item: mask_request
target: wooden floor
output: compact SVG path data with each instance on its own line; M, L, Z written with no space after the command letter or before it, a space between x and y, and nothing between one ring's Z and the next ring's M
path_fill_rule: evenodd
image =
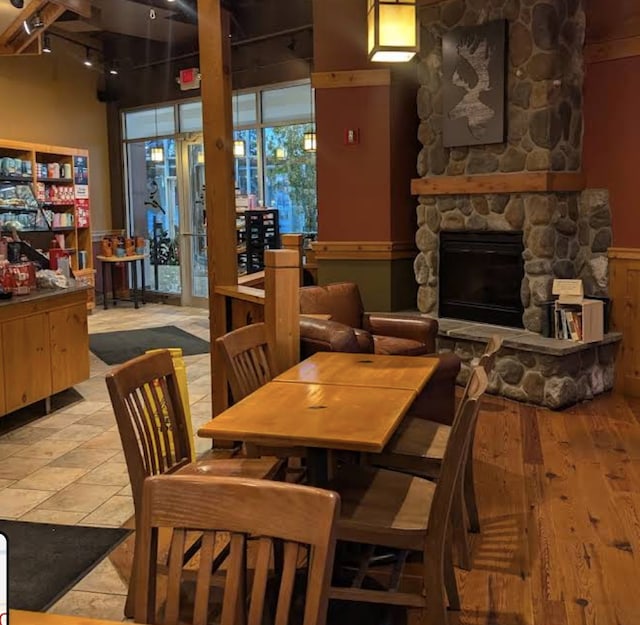
M484 400L474 452L482 534L474 538L474 562L472 572L458 571L464 611L451 621L463 625L640 625L640 402L608 395L559 413L490 396ZM122 574L130 564L132 541L127 541L110 556ZM410 615L408 624L417 623ZM397 623L407 623L403 616Z
M459 575L464 610L458 622L465 625L495 624L506 625L629 625L640 624L640 401L608 395L561 412L526 406L500 398L487 397L481 416L474 452L482 534L475 539L473 571Z

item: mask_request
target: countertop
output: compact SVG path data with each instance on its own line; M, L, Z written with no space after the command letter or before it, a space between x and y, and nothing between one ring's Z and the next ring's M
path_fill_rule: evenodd
M33 289L29 295L14 295L9 299L0 299L0 307L7 307L13 304L32 302L37 300L41 300L59 296L88 290L90 286L77 284L64 289L60 288L50 289Z

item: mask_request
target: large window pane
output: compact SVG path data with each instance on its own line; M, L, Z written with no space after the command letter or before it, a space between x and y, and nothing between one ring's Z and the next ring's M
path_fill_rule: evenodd
M305 151L303 145L304 133L315 129L312 123L264 128L265 164L265 194L266 206L276 206L279 210L280 233L317 233L316 164L315 153Z
M256 93L253 92L249 93L243 93L232 96L233 118L233 123L234 127L239 127L257 124L257 100Z
M243 195L258 194L258 162L257 129L248 129L244 130L234 131L234 141L239 140L244 141L244 147L245 155L241 157L235 157L234 161L235 177L235 185Z
M202 102L199 101L180 104L179 107L180 132L199 132L203 130L202 111Z
M125 115L125 139L135 139L175 134L174 106L164 107L126 112Z
M158 139L147 141L128 143L128 169L130 224L132 234L146 238L149 242L150 253L148 271L150 288L160 292L177 293L181 292L179 258L179 208L176 172L176 143L174 139ZM161 160L152 160L152 151L154 149L162 148ZM154 157L159 158L160 152L154 152Z
M310 83L298 86L288 87L280 89L270 89L262 92L262 119L263 123L273 123L297 121L305 121L312 118L312 111L311 100L312 96Z

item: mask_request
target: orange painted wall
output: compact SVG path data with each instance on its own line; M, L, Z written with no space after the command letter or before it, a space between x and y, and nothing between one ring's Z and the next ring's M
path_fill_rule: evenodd
M352 241L356 240L379 241L391 240L391 216L389 208L391 195L389 158L390 152L390 89L386 87L361 87L363 88L321 89L316 91L316 119L318 134L317 160L319 240L336 241ZM355 146L345 146L344 133L346 128L358 128L360 133L360 144Z
M316 93L318 212L318 239L324 241L412 241L415 235L415 201L410 194L410 181L416 174L417 141L416 137L418 121L416 107L417 83L415 65L393 68L394 76L391 86L327 89L318 89ZM381 65L368 62L366 46L366 0L314 0L314 72L379 69ZM344 141L345 131L350 128L359 129L360 145L347 146Z
M638 180L640 173L640 56L589 65L586 72L584 114L585 126L583 167L586 173L588 188L607 188L610 194L613 224L613 245L617 247L640 247L640 197Z

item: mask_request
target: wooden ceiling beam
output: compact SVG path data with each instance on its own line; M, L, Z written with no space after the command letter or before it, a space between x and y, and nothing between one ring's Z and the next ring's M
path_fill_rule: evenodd
M20 11L20 12L14 20L0 36L0 48L10 48L10 44L20 32L24 32L23 24L25 20L29 20L44 7L44 5L48 4L48 0L33 0L29 5Z
M91 7L90 0L50 0L55 4L59 5L65 9L73 12L85 18L91 18Z

